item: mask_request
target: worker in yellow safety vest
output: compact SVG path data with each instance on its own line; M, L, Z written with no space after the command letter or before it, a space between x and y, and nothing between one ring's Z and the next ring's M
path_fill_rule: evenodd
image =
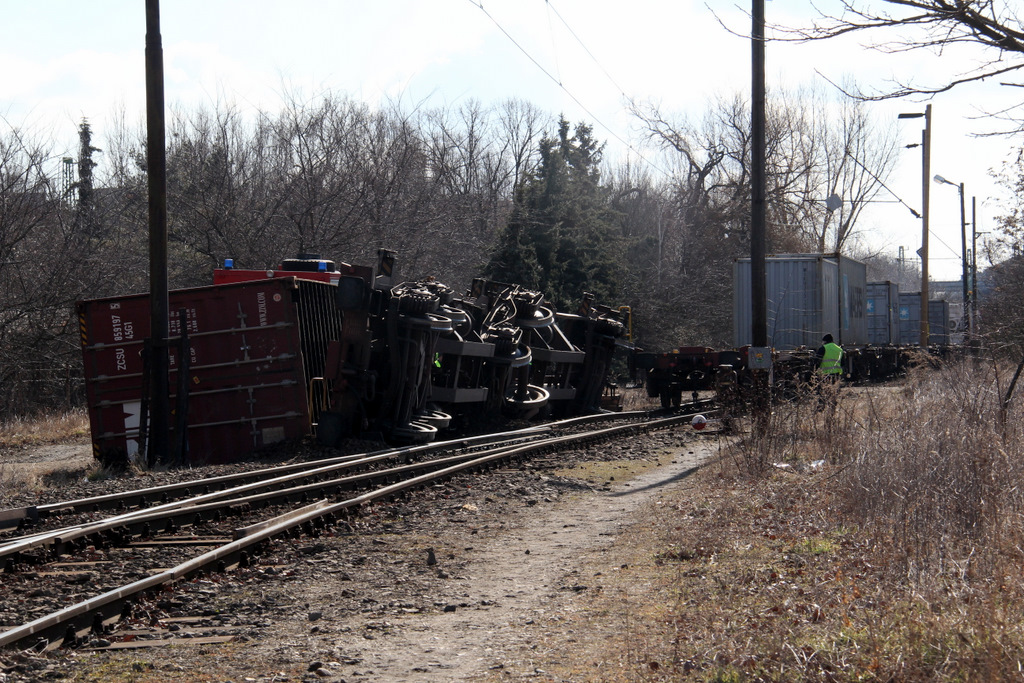
M828 379L834 382L838 382L841 378L843 373L842 362L844 351L839 345L835 343L832 334L825 334L822 340L823 344L817 351L816 355L820 361L818 371Z

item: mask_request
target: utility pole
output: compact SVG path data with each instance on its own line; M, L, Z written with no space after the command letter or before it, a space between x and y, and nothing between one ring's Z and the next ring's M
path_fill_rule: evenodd
M766 151L765 132L766 128L765 57L765 15L764 0L752 0L752 34L751 173L751 300L752 345L748 354L748 367L753 371L753 411L758 429L762 433L766 432L770 408L770 388L771 350L768 346L767 322L766 267Z
M169 355L168 351L169 311L167 252L166 170L163 60L159 16L159 0L146 0L146 46L145 50L147 109L147 163L149 222L150 280L150 306L151 310L150 331L150 387L151 395L147 462L150 467L168 462L169 440Z
M970 290L971 306L971 329L973 333L977 334L978 317L977 319L978 301L977 264L977 250L976 241L978 232L977 225L976 197L972 196L972 237L971 260L971 286Z
M921 298L921 326L920 345L923 349L928 347L930 334L929 315L929 245L930 223L930 188L931 116L931 104L927 104L925 111L925 127L923 133L923 150L922 197L923 201L922 214L922 275Z
M929 228L930 170L931 130L931 116L932 104L927 104L924 113L902 113L897 116L901 119L918 118L924 116L925 124L922 134L922 201L923 205L921 213L922 219L922 246L920 251L922 280L921 285L921 322L919 343L922 348L927 348L929 341L929 296L928 285L929 281L928 270Z
M958 187L959 191L960 207L961 234L962 248L962 286L963 308L963 316L966 321L968 340L974 332L970 316L970 295L971 289L969 284L970 274L970 269L968 259L969 255L967 249L966 223L964 187L964 183L960 182Z
M765 169L766 161L765 138L766 119L765 108L765 17L764 0L753 0L752 24L752 140L751 193L752 197L751 218L751 260L752 344L755 348L768 346L767 333L766 268L766 215L765 198L766 192Z

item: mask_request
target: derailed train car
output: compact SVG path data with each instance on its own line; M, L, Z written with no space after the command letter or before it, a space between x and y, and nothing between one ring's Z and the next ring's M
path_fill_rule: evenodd
M300 328L314 318L330 324L331 315L319 319L326 301L322 284L285 278L174 291L170 295L171 333L176 338L170 349L170 382L178 398L184 385L188 395L187 451L211 462L224 461L282 440L300 436L308 430L309 420L305 386L315 369L315 352L308 347L309 337L300 335ZM148 349L150 310L148 294L79 302L78 306L87 396L94 455L103 462L117 462L138 456L147 439ZM173 421L176 430L183 429L179 420ZM183 354L182 339L188 340Z
M338 306L348 321L341 339L331 344L326 374L330 395L316 432L319 440L327 445L346 435L377 429L406 441L427 441L454 420L463 426L478 418L499 417L529 419L538 415L581 414L600 410L600 398L610 370L610 358L616 347L624 344L625 325L618 312L585 299L577 314L556 313L540 293L514 284L476 280L467 294L458 298L450 288L433 280L404 283L378 297L365 281L343 277L338 286Z
M574 314L557 313L541 294L513 284L476 280L464 297L432 279L394 284L395 254L381 250L376 269L328 261L309 255L283 262L280 269L237 270L230 261L214 272L214 286L171 291L170 383L172 395L171 443L181 444L174 457L180 462L228 462L276 442L314 434L321 443L332 446L351 435L405 442L427 442L455 421L464 426L480 417L529 418L542 414L582 414L599 410L615 347L627 345L624 314L585 298ZM94 455L103 462L119 462L140 457L147 447L147 340L149 336L149 303L147 294L79 302L78 307Z

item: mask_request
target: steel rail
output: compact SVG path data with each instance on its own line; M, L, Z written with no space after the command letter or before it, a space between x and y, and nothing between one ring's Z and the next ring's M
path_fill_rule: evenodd
M152 499L166 503L175 496L190 496L193 488L209 492L212 488L236 485L242 482L259 481L289 472L308 470L329 464L388 454L403 456L453 448L467 448L549 431L555 423L521 429L404 447L383 449L366 453L340 456L275 466L258 470L170 484L73 500L20 508L0 510L0 528L59 514L78 512L93 512L105 509L144 506Z
M102 520L19 537L0 544L0 561L4 570L11 570L13 559L38 547L63 545L82 538L122 529L138 533L144 524L163 519L179 524L188 515L202 514L222 505L210 506L215 500L239 505L233 498L265 488L285 485L300 479L321 477L341 469L368 465L388 459L456 447L465 448L527 438L536 438L555 427L562 428L597 422L630 418L646 418L651 415L644 410L624 413L606 413L570 418L546 425L437 443L377 451L364 455L349 455L265 469L254 473L244 473L157 487L41 506L35 508L39 516L49 516L60 512L94 510L103 505L123 504L125 500L137 500L140 506L151 496L166 498L173 492L187 492L200 485L206 488L240 480L248 483L180 500L129 512ZM285 497L275 494L252 496L253 500ZM174 517L170 512L178 509L186 510ZM319 485L309 485L306 489L314 489ZM279 474L267 480L262 477Z
M550 424L526 429L461 439L449 442L377 451L375 455L349 455L259 471L261 476L284 471L294 472L269 479L259 479L254 482L173 502L134 511L97 521L19 537L0 545L0 569L7 572L15 571L15 563L26 553L39 548L49 548L58 553L80 539L90 538L98 545L125 543L125 537L150 534L151 524L162 522L169 529L200 523L207 514L218 515L222 508L263 503L267 505L296 496L307 497L311 491L331 489L337 491L366 479L374 480L377 474L324 481L320 478L354 466L365 466L391 458L453 447L465 447L536 437L550 430ZM625 413L598 414L571 418L553 423L560 428L624 418L647 418L651 415L643 410ZM188 491L180 487L217 482L238 478L251 479L246 475L228 475L221 477L147 489L126 494L134 496L141 493L140 502L148 495L166 494L169 489ZM122 493L102 497L54 504L43 512L50 515L55 510L94 508L100 499L106 502L123 500ZM282 487L309 478L317 479L317 483L291 486L261 494L254 492L273 487ZM326 463L322 467L312 468L316 463Z
M85 498L27 507L0 510L0 529L61 514L81 512L94 512L105 509L147 506L150 499L159 500L164 507L176 496L186 497L178 503L185 506L192 501L200 501L216 487L219 491L230 491L232 486L279 477L289 472L313 470L321 466L384 455L406 456L453 448L469 448L573 426L611 420L647 418L654 414L648 411L631 411L580 416L521 429L396 448L391 448L360 454L347 455L276 466L255 471L231 474ZM39 537L54 535L52 531L38 534L28 534L0 544L0 557L8 544ZM190 497L193 489L203 490L199 497ZM125 513L127 518L139 512ZM170 508L147 507L147 510ZM77 524L68 529L80 528Z
M463 472L492 465L498 462L525 456L531 453L577 442L584 443L642 431L650 431L675 425L693 417L691 413L653 420L643 424L620 425L581 434L556 436L536 442L499 449L500 453L490 453L368 492L341 502L333 503L323 500L256 525L236 530L238 538L165 571L107 592L4 632L0 633L0 648L30 644L41 649L54 649L70 639L76 640L91 631L98 631L121 618L132 597L166 584L207 571L225 571L248 563L248 551L259 544L297 528L303 528L322 518L330 519L380 499L385 499L407 490Z
M0 561L5 571L9 571L15 558L34 549L50 546L60 547L79 539L109 532L141 534L144 525L164 520L171 524L181 524L182 520L233 505L260 502L296 495L318 488L326 488L332 485L321 481L301 486L288 486L304 479L316 479L355 467L362 467L409 456L405 448L362 457L346 456L335 462L311 469L304 469L268 479L263 479L226 489L160 505L141 509L89 523L71 526L14 539L0 546ZM372 471L364 475L346 478L353 482L375 477L377 471ZM519 435L514 441L540 438L543 432ZM254 492L274 487L284 487L262 494Z
M126 516L98 521L88 525L67 528L64 533L54 532L0 549L0 560L10 559L35 548L46 547L56 554L62 553L72 544L80 539L91 539L99 547L107 544L130 545L126 538L133 536L148 536L155 525L161 524L167 533L207 521L208 515L217 517L226 509L231 510L262 505L287 504L296 500L306 501L312 493L335 492L372 484L378 480L386 481L411 472L434 469L478 457L478 452L450 456L299 485L254 493L224 500L210 500L186 506L164 506L139 511ZM343 463L309 473L281 478L272 482L261 482L240 487L232 492L245 493L290 482L295 477L302 478L317 477L343 469L354 463ZM517 446L507 445L489 449L488 454L502 453ZM224 492L201 497L205 499L221 496ZM375 456L378 461L386 456Z
M102 533L114 533L115 537L133 536L145 532L146 524L163 520L170 526L187 525L187 516L196 517L225 506L287 499L292 495L304 496L316 488L339 488L345 485L345 479L291 487L261 496L255 495L237 500L262 488L284 485L301 479L322 477L339 469L368 465L392 458L454 447L466 447L512 439L533 438L555 426L562 428L583 424L628 418L647 418L651 414L641 411L626 413L599 414L566 419L553 424L450 441L384 450L368 455L345 456L261 470L255 473L237 474L147 488L130 492L37 507L41 517L69 510L95 509L101 504L122 503L126 497L136 498L142 505L149 496L167 497L169 492L186 491L200 484L207 487L233 480L248 480L286 471L280 476L221 489L215 492L122 514L101 520L59 528L9 540L0 546L0 568L11 572L15 558L37 548L50 546L61 548L80 539L93 537L102 544ZM324 463L323 467L313 468L317 463ZM170 511L184 509L176 515ZM286 474L298 470L299 474Z

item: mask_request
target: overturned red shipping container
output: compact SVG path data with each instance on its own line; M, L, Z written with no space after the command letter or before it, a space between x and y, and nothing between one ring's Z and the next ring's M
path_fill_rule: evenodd
M176 405L180 357L180 311L184 311L188 341L187 396L187 460L196 463L230 462L276 442L304 437L312 429L308 392L316 377L322 377L328 339L337 338L342 320L333 303L334 285L286 277L171 291L169 297L171 406ZM78 302L85 377L94 455L103 462L119 462L145 451L140 431L146 375L143 350L150 331L149 296L144 294Z

